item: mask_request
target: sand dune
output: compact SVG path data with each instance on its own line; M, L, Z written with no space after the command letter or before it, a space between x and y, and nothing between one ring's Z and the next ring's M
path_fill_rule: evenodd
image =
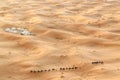
M0 80L119 80L120 78L120 20L120 0L23 0L25 1L17 0L1 0L0 3L0 52L1 50L0 57ZM26 28L34 34L34 35L27 36L23 35L6 32L4 30L9 27L10 29L11 27L22 28ZM70 68L75 66L79 69L61 70L59 68ZM105 64L91 64L95 61L103 61ZM50 70L52 71L34 72L29 72L31 71L46 70Z

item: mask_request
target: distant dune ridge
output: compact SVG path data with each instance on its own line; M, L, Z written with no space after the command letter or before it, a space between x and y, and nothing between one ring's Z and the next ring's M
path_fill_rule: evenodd
M25 1L17 0L0 0L0 80L119 80L120 78L120 0L23 0ZM17 34L10 32L6 31L7 28L12 28L12 27L16 28L27 29L27 33L31 33L35 35L25 35Z

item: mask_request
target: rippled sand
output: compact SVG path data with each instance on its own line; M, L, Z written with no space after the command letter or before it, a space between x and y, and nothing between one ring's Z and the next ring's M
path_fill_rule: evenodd
M0 80L120 80L120 1L118 0L60 0L0 0ZM25 36L17 34L8 33L3 30L7 27L17 27L28 28L35 35L31 36ZM64 67L70 67L74 65L80 67L80 70L60 71L56 71L37 73L30 73L30 70L40 70ZM94 61L104 61L104 64L92 65L91 62Z

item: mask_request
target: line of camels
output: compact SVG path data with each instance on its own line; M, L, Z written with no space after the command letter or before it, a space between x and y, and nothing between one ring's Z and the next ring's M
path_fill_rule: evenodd
M43 70L39 70L35 71L37 70L33 70L29 71L32 73L41 72L46 72L55 71L59 71L57 69L51 68L53 69ZM65 70L75 70L80 68L78 67L70 67L68 68L59 68L60 71Z
M74 66L72 67L67 67L56 69L54 68L46 70L32 70L29 72L34 73L45 72L58 71L59 69L59 71L72 70L76 70L80 69L80 67ZM97 61L90 63L94 65L97 64L104 64L104 62L102 61Z

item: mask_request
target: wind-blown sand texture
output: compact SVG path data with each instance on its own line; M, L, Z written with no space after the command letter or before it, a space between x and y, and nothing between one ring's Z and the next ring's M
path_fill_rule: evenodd
M0 80L120 80L120 0L63 0L0 0ZM35 34L31 36L26 36L18 34L8 33L3 30L8 27L16 27L16 28L20 27L30 29L28 30ZM80 68L76 70L65 70L59 71L61 70L46 72L36 72L38 73L29 72L32 70L39 70L58 69L62 67L71 67L74 65ZM90 64L94 61L103 61L105 64Z

